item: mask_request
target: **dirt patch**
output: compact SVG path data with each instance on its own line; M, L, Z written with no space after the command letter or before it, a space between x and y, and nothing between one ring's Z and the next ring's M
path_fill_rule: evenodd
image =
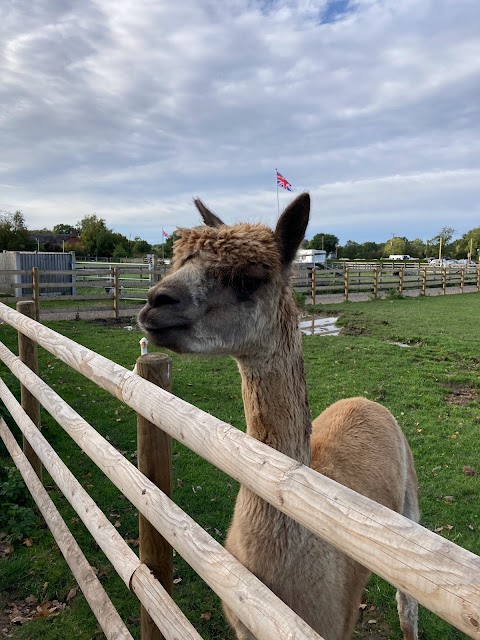
M353 637L356 640L388 640L391 636L392 630L390 625L385 622L383 612L374 606L362 605L366 608L360 610L360 614Z
M350 324L352 325L347 325L343 327L343 332L345 335L358 336L365 336L370 335L371 331L365 326Z
M480 389L475 387L468 387L453 383L442 385L448 392L446 399L447 404L464 406L476 401L480 401Z

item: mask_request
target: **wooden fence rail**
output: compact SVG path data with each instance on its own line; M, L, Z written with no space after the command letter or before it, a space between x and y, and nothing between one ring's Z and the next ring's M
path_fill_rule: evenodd
M64 362L115 396L147 419L246 486L270 503L399 588L409 593L425 606L473 638L480 638L480 558L416 524L302 465L204 412L194 407L100 355L0 304L0 318L37 342ZM13 372L148 519L226 602L258 638L291 637L285 629L296 629L296 637L317 637L287 608L279 613L278 603L271 600L272 594L185 514L105 441L14 355L1 347L0 357ZM282 622L282 630L275 622Z
M321 302L322 295L335 294L343 294L343 300L348 302L350 293L362 292L371 294L375 298L391 290L396 290L401 294L414 290L425 296L428 289L441 289L445 295L449 287L458 287L463 293L466 286L473 290L480 291L480 264L475 267L460 266L456 268L422 266L416 269L399 265L392 269L385 269L385 265L377 266L370 269L354 267L345 267L340 270L323 270L309 269L300 276L293 276L293 283L294 289L311 297L314 304L318 296Z
M349 263L337 269L322 270L308 269L305 275L293 278L294 288L315 300L317 296L335 293L343 294L343 300L348 301L350 293L361 292L370 293L376 298L393 289L403 293L413 290L426 295L428 289L441 289L446 294L448 287L458 287L463 293L466 288L480 290L480 264L476 266L437 267L428 265L381 264L377 263L357 265ZM88 301L99 300L108 301L109 306L102 310L112 312L116 319L130 311L129 306L120 304L136 301L142 303L146 301L148 288L166 274L168 267L149 269L145 266L104 267L106 268L88 268L65 271L50 271L34 268L28 271L2 271L2 273L29 277L29 282L17 282L13 285L17 293L17 299L23 295L23 291L31 292L38 312L42 301L54 299L59 301L66 300ZM71 276L71 282L51 282L54 276Z

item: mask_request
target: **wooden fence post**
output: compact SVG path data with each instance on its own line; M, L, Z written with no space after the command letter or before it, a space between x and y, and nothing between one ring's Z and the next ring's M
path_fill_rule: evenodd
M39 272L38 267L32 267L32 279L33 293L33 297L35 308L35 316L29 316L38 321L39 321L39 303L40 293L39 288L40 290L39 283Z
M20 360L28 366L34 373L38 375L38 350L36 342L19 331L18 334L18 342L19 356ZM41 429L40 412L40 403L22 383L21 385L21 406L33 422L38 429ZM27 458L39 479L42 480L42 466L41 462L27 440L23 435L23 450ZM34 301L19 301L16 306L16 310L29 318L36 319L37 311L36 306Z
M344 302L348 301L348 296L349 276L349 269L345 267L344 276Z
M119 281L119 267L113 267L111 268L113 283L113 291L114 295L113 298L113 306L114 316L117 321L120 317L119 292L120 294Z
M462 267L461 270L461 277L460 282L461 290L462 294L464 292L465 278L465 267Z
M374 296L376 300L378 296L379 276L379 268L377 267L375 267L374 274Z
M311 271L311 286L312 304L315 305L316 284L316 271L315 264Z
M443 293L446 294L446 286L447 276L446 269L445 265L442 269L442 283Z
M426 296L426 291L427 275L427 271L426 267L425 267L422 272L422 295Z
M138 469L146 476L170 498L172 494L172 441L171 436L162 431L138 413L137 420L137 437ZM173 588L173 549L141 513L139 519L139 542L140 560L145 563L158 579L167 592L171 595ZM140 356L137 360L137 371L138 375L166 390L171 391L172 384L171 367L171 358L164 354L149 354ZM147 611L141 606L141 640L163 640L163 636L154 623Z
M404 268L403 266L399 268L399 293L401 294L403 293L404 283Z
M479 261L477 265L477 280L476 284L477 288L477 291L480 291L480 258Z

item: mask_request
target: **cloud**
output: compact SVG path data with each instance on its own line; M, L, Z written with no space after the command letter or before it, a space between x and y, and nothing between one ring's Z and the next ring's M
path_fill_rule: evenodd
M447 223L461 233L478 224L480 46L476 27L480 14L477 1L383 0L236 0L230 3L114 0L87 0L81 4L65 0L48 0L34 4L16 0L0 26L0 101L0 136L3 152L0 161L0 209L22 209L31 228L78 221L83 215L95 212L117 231L157 241L162 229L198 223L191 197L199 195L227 219L260 219L273 224L277 213L274 170L277 166L296 189L310 189L315 203L310 230L336 233L342 240L382 240L395 231L398 235L431 237ZM282 192L279 204L289 201Z

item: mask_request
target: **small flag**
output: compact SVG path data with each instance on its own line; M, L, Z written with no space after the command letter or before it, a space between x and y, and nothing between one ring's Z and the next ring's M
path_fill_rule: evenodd
M169 234L167 233L162 229L163 236L168 237L169 237Z
M290 191L292 190L291 185L287 180L285 177L283 177L276 169L277 185L279 186L286 190Z

